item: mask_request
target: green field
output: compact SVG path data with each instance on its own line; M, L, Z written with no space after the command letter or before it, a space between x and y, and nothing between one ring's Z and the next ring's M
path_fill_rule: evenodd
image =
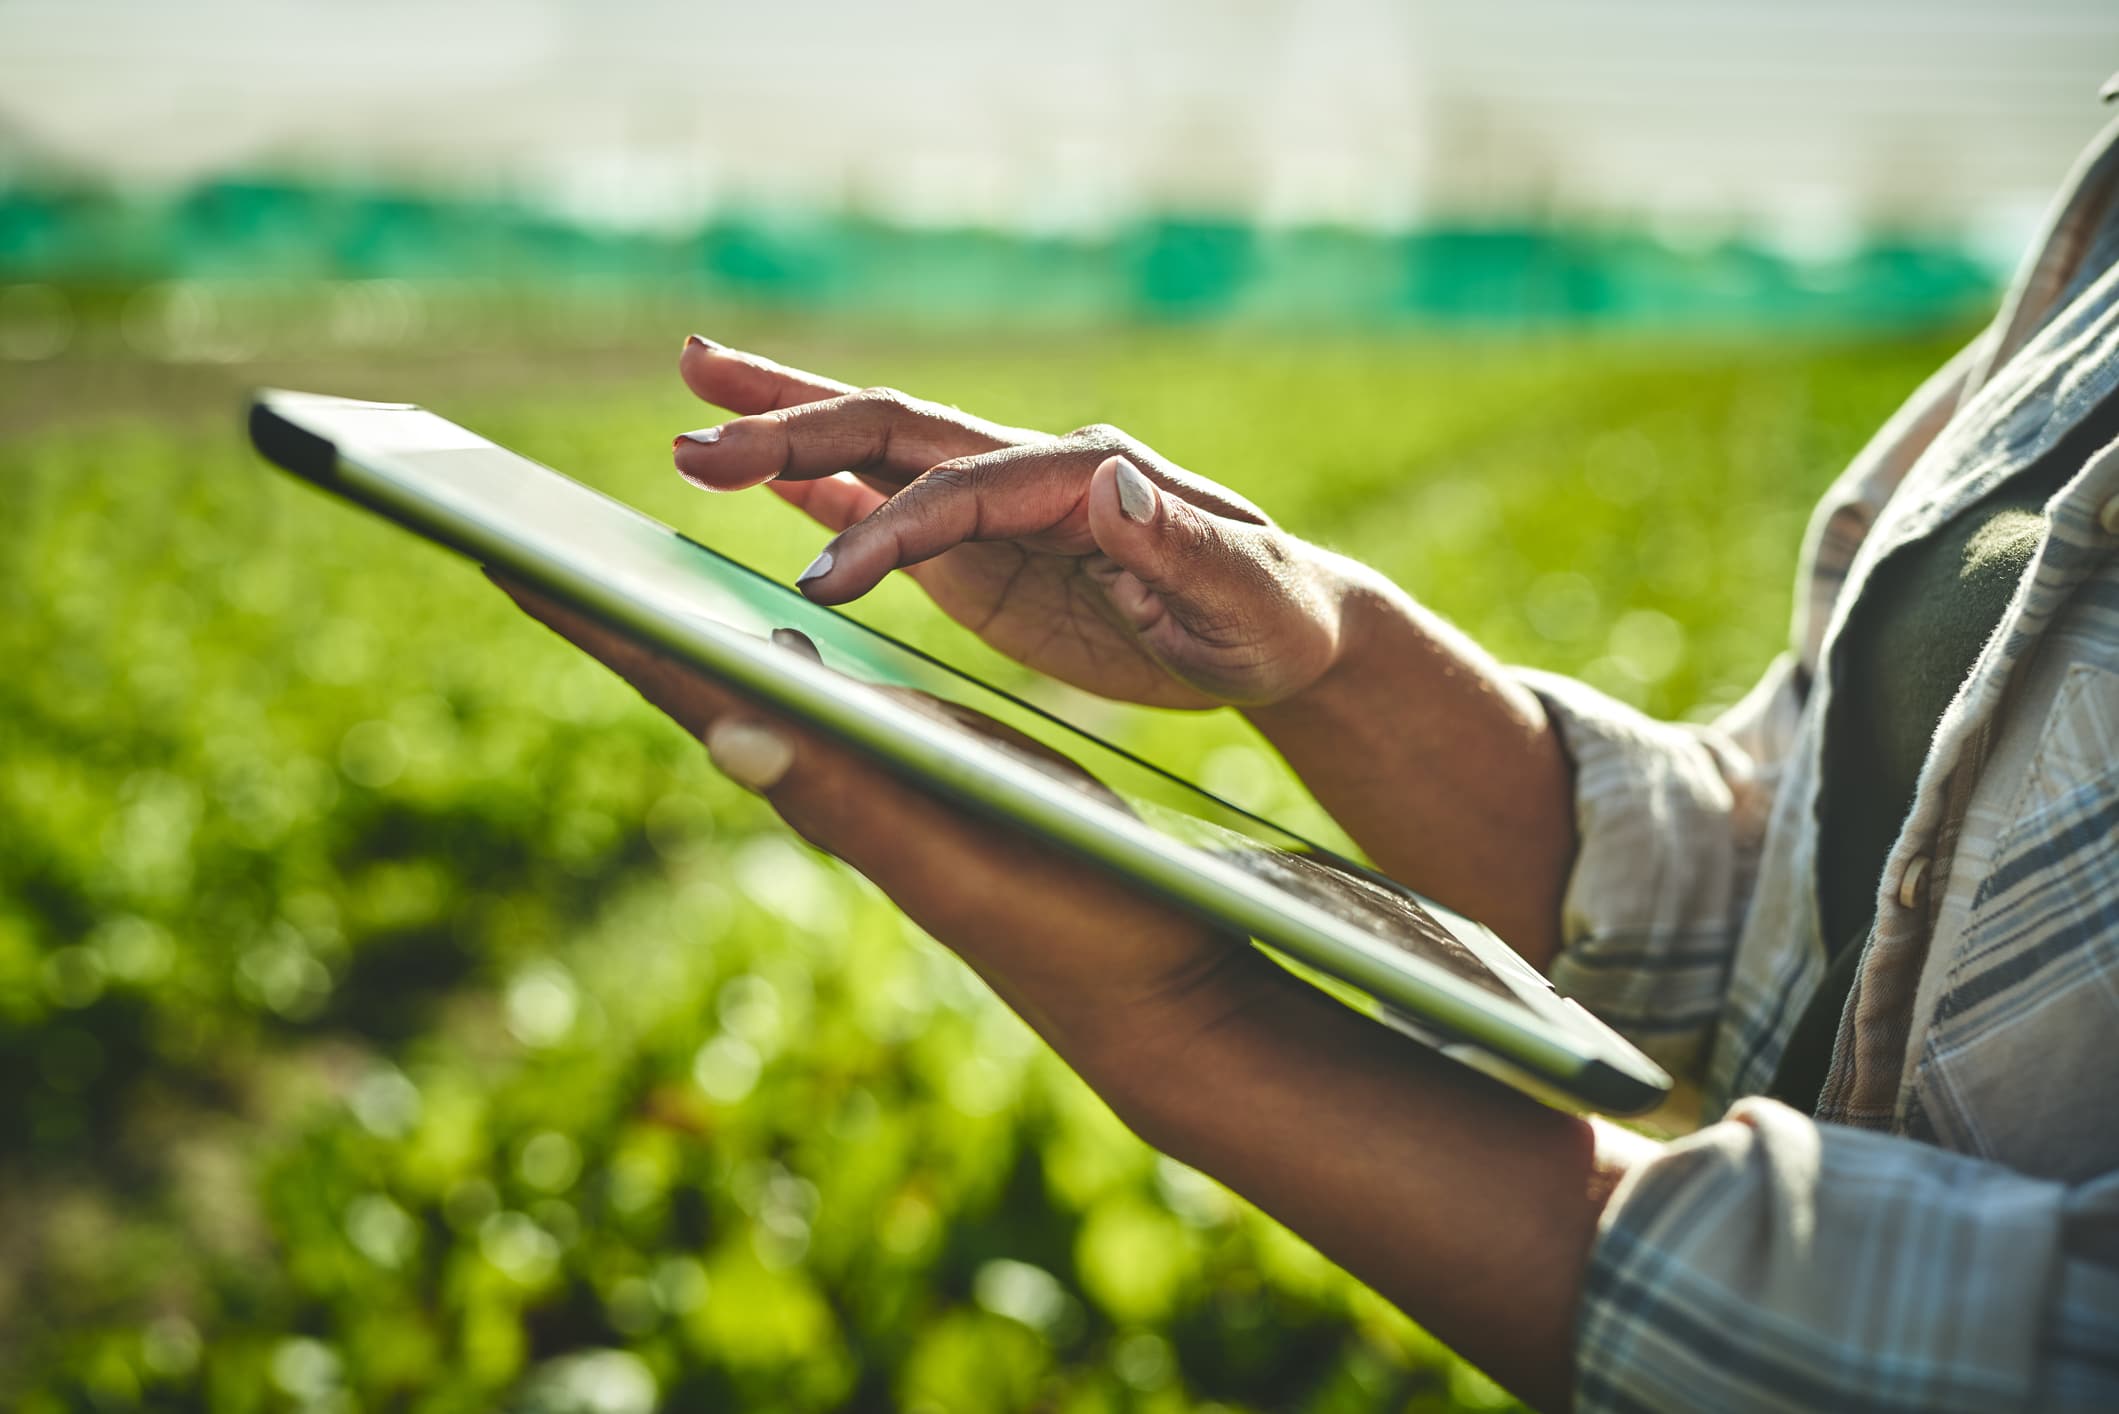
M669 470L669 436L709 420L673 378L683 317L637 357L515 348L446 359L210 366L76 359L0 370L0 1159L0 1403L27 1410L1181 1410L1361 1410L1505 1405L1493 1387L1224 1189L1145 1150L958 965L846 870L803 849L624 687L517 614L468 567L264 469L237 435L238 390L252 381L425 402L783 576L810 558L818 536L764 493L708 499ZM749 327L705 329L817 367L1054 430L1108 420L1257 501L1292 529L1382 566L1510 660L1571 671L1670 716L1731 702L1785 639L1794 557L1810 502L1880 420L1951 348L1950 338L1802 344L1551 339L1329 342L1166 332L987 343ZM1319 827L1299 790L1233 718L1093 710L1095 723L1242 802ZM960 662L992 666L904 586L887 586L863 612Z

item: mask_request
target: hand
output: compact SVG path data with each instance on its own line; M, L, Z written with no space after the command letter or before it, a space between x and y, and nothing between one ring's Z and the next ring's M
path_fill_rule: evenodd
M681 373L696 395L745 416L676 439L675 464L695 485L724 491L764 484L835 533L797 585L816 602L837 605L865 594L893 569L906 569L944 610L1005 654L1055 677L1107 697L1166 707L1254 706L1288 700L1315 683L1339 659L1352 577L1345 563L1284 533L1244 498L1190 474L1113 428L1095 425L1058 437L1000 425L887 389L860 389L693 337L681 357Z
M495 578L520 607L627 679L645 698L703 741L717 766L734 781L762 795L801 836L867 875L925 930L964 958L1115 1105L1147 1086L1188 1039L1239 1005L1264 959L1244 942L1133 891L1092 866L930 796L824 736L788 724L691 669L521 585ZM974 725L1080 776L1079 767L983 717ZM966 710L925 698L926 709L965 723ZM774 640L814 656L814 647L792 632Z
M726 775L764 796L798 832L863 871L932 935L961 954L1142 1137L1241 1192L1503 1381L1534 1400L1565 1404L1583 1271L1602 1207L1625 1169L1650 1152L1635 1136L1542 1108L1343 1008L1245 944L1125 888L1093 868L925 795L827 740L788 726L681 665L531 591L501 584L526 610L630 680L646 698L699 737Z
M799 583L814 601L839 604L863 594L894 568L906 568L946 612L1019 661L1101 695L1160 706L1236 705L1280 752L1320 802L1384 872L1494 928L1540 968L1558 951L1560 902L1575 851L1572 766L1538 696L1469 639L1376 573L1286 535L1240 497L1186 473L1112 429L1092 427L1058 438L995 424L885 390L863 390L695 338L679 365L695 394L746 415L677 439L676 464L695 484L724 491L764 483L837 533Z

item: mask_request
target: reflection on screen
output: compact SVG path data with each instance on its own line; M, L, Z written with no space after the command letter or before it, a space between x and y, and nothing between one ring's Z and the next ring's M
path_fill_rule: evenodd
M1231 848L1216 852L1231 862L1330 913L1366 935L1390 942L1404 951L1447 969L1453 976L1499 996L1513 1000L1515 993L1455 934L1415 900L1373 880L1326 855L1262 847L1233 839Z

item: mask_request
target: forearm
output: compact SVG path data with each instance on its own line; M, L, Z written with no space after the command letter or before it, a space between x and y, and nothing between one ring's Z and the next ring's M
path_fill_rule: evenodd
M1384 872L1493 928L1541 969L1558 949L1560 903L1574 847L1570 766L1538 700L1470 639L1367 568L1336 560L1329 569L1346 587L1340 658L1314 686L1290 700L1245 712L1328 810Z
M1623 1154L1614 1135L1520 1099L1324 998L1236 938L1218 933L1027 835L999 828L895 779L837 744L766 716L722 687L564 607L514 589L523 605L610 665L697 737L730 778L763 795L800 833L873 879L921 926L961 954L1144 1136L1241 1190L1497 1375L1532 1397L1558 1402L1565 1394L1583 1259Z
M1653 1149L1647 1142L1615 1128L1543 1108L1342 1007L1264 960L1245 998L1158 1067L1121 1080L1103 1070L1105 1095L1136 1130L1157 1147L1223 1181L1299 1234L1522 1397L1545 1408L1567 1403L1581 1279L1603 1204L1624 1168Z

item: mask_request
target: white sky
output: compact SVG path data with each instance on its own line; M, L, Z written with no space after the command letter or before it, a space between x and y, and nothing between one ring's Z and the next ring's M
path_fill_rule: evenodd
M724 202L850 205L905 220L1091 229L1144 206L1190 206L1282 219L1398 224L1431 210L1562 209L1763 225L1795 244L1829 244L1880 211L2007 244L2021 238L2076 152L2109 117L2094 90L2119 64L2119 2L2087 0L1076 0L1014 6L986 0L751 0L0 0L0 148L154 182L270 164L531 193L584 217L624 224L687 223Z

